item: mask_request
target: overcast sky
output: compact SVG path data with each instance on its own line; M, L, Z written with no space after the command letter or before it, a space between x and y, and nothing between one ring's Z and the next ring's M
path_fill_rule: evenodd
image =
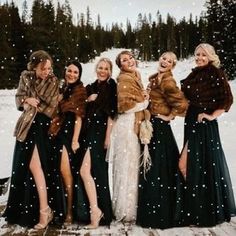
M164 19L169 12L171 16L174 16L177 20L182 19L185 15L188 19L191 12L195 16L200 16L201 11L205 10L204 6L205 0L146 0L69 0L70 5L73 11L74 19L78 13L86 13L87 6L89 6L91 14L93 21L97 21L97 15L100 14L101 21L102 25L110 24L113 22L122 23L126 24L127 17L133 26L137 22L137 17L139 13L145 14L151 13L154 19L158 10L159 10ZM23 7L22 6L23 0L14 0L19 8ZM31 5L34 0L27 0L29 8L31 10ZM60 3L64 3L64 0L52 0L56 3L59 1ZM0 0L0 2L4 2L4 0ZM10 0L7 1L10 2Z

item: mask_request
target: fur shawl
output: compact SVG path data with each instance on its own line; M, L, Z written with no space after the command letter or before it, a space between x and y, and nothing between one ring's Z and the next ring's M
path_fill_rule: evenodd
M118 107L118 111L119 113L123 113L126 111L135 107L136 103L139 103L144 102L144 97L142 93L143 87L142 82L140 76L138 72L132 72L134 73L123 71L121 71L117 79L118 84L117 85ZM142 120L144 120L147 115L144 111L138 111L140 112L135 112L135 122L134 129L136 134L140 133L139 132L140 125Z
M149 79L150 82L148 86L150 90L150 100L149 109L152 115L159 115L157 114L165 115L167 116L171 114L175 116L177 115L181 115L185 114L186 111L188 106L188 102L185 98L183 92L177 87L176 82L174 79L171 71L167 72L166 72L159 74L157 73L151 76Z
M17 140L23 142L27 135L33 121L37 113L38 112L42 113L51 118L56 111L57 106L58 102L59 91L58 82L57 78L53 75L49 75L47 79L43 79L37 78L34 71L23 71L21 75L18 88L15 96L17 109L24 112L22 114L18 120L15 129L14 134ZM37 108L29 105L24 107L24 103L25 99L30 97L37 98L40 102Z
M133 73L129 72L121 71L117 79L118 85L117 91L118 97L118 111L119 113L123 113L128 110L132 108L137 104L135 103L144 102L144 98L142 93L143 87L141 80L141 79L138 73Z
M85 114L85 104L87 96L86 90L81 81L80 83L75 86L71 87L73 88L68 87L64 93L64 97L59 104L58 109L58 113L54 119L53 119L49 129L49 134L56 136L59 131L64 121L66 112L72 112L77 116L81 116L79 117L83 118Z
M223 109L228 112L233 102L233 98L230 87L224 72L221 69L217 68L211 64L207 65L202 67L198 67L194 68L187 78L181 81L181 87L186 97L190 102L191 105L209 110Z
M95 115L93 114L109 116L113 119L114 119L117 114L117 85L114 79L110 78L106 79L108 80L102 81L96 80L96 81L92 83L87 85L86 88L88 96L92 94L96 94L98 95L94 102L93 100L87 104L86 113L86 117L91 119Z

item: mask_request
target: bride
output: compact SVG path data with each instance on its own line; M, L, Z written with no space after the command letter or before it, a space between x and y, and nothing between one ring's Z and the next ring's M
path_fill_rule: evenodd
M117 79L118 85L117 89L118 103L118 111L119 115L112 131L110 147L108 152L109 164L109 179L112 198L112 206L114 215L117 220L121 220L125 222L135 222L136 219L138 184L138 180L140 161L141 149L138 135L140 123L144 118L144 111L148 105L148 99L149 97L146 91L144 91L140 76L136 69L136 61L131 52L129 51L123 51L116 57L116 63L120 69L120 73Z

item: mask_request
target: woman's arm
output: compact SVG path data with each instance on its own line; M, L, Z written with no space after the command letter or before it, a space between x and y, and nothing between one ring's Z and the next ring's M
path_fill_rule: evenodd
M145 101L140 103L136 103L135 107L132 108L124 112L127 113L132 113L144 110L145 109L146 109L149 103L148 99L147 101L146 99Z
M173 77L170 77L170 78L162 83L162 87L165 95L165 100L168 105L171 109L172 118L176 116L185 116L188 106L188 102L183 93L179 88L176 83L176 82Z
M75 153L78 148L80 147L79 143L78 139L79 141L79 137L81 129L82 124L82 120L80 116L76 116L75 124L74 127L74 131L73 135L72 142L71 146L74 153Z
M106 135L105 137L104 148L107 149L110 143L110 135L115 121L113 120L109 117L108 116L107 123Z
M92 94L86 99L86 102L91 102L96 100L98 96L98 94L94 94L96 93Z
M170 113L168 116L159 114L155 117L157 117L165 121L170 121L174 119L176 117L174 115Z
M225 110L223 109L218 109L216 110L211 114L202 113L198 114L198 122L202 122L204 118L210 121L214 120L215 119L225 112Z

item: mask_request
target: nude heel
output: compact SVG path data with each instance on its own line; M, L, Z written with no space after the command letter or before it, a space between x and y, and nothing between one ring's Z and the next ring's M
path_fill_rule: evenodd
M96 220L90 222L92 223L84 227L86 229L94 229L98 228L100 222L103 217L104 219L104 214L102 211L100 215Z
M34 226L34 229L38 230L45 229L52 220L53 218L53 212L52 210L49 206L45 208L40 210L40 214L45 215L47 216L46 223L44 224L39 223Z

